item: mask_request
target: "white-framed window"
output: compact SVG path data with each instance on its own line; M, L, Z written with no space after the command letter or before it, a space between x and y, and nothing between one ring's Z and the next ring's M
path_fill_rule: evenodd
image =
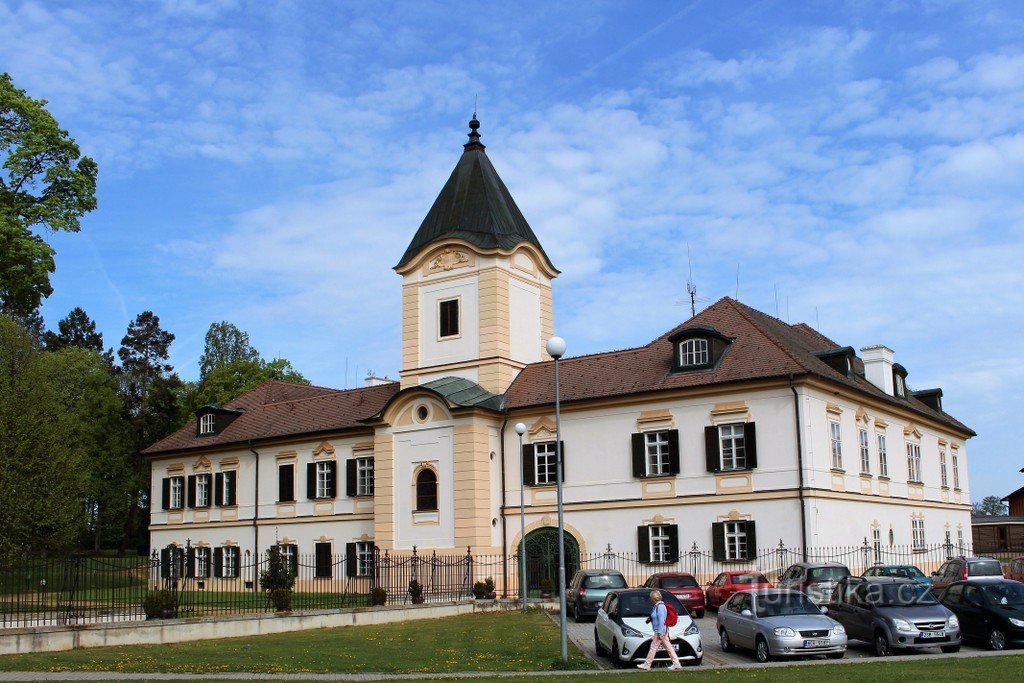
M646 472L648 476L656 476L670 473L669 448L668 432L648 432L644 434L646 450Z
M709 363L709 353L708 340L703 338L696 338L682 341L678 344L679 360L679 364L682 368L693 366L705 365Z
M957 541L958 549L960 554L964 554L965 552L964 535L962 527L958 527L957 532Z
M332 461L321 461L316 463L316 494L317 498L331 498L333 489L333 474L334 470Z
M355 544L356 558L356 576L369 576L372 567L373 555L373 543L369 542L358 542Z
M199 434L212 434L215 430L215 414L211 413L206 413L200 417L199 426Z
M940 472L941 486L944 488L948 487L947 461L946 451L944 448L939 451L940 461Z
M211 474L200 474L196 476L196 495L195 497L196 507L206 507L210 506L211 484Z
M649 527L650 557L652 563L669 562L675 559L670 556L670 539L668 525L653 525Z
M725 538L726 560L743 560L748 559L747 550L747 543L746 522L725 522Z
M951 455L952 463L953 485L954 489L960 489L960 485L958 455L958 451L954 448Z
M222 563L221 570L221 576L225 578L234 578L239 576L239 548L232 546L225 546L222 551L221 556Z
M356 458L356 467L357 477L356 494L359 496L373 496L374 492L374 461L372 457Z
M289 572L294 572L297 568L297 546L289 543L279 544L280 557L282 564L286 567Z
M915 550L921 550L925 549L925 537L924 520L920 518L912 519L912 532L913 546Z
M861 466L861 472L865 474L870 474L870 468L869 437L867 429L859 429L859 443Z
M881 562L882 547L881 528L879 527L874 527L872 530L872 545L874 554L875 562Z
M906 445L908 474L908 481L913 482L921 482L921 458L920 445L915 443L908 442Z
M169 487L169 509L182 509L184 506L184 497L183 493L184 487L184 477L171 477Z
M746 469L746 456L744 434L744 424L738 423L736 424L720 425L718 429L719 433L721 465L722 470Z
M556 442L535 443L535 449L534 453L535 461L535 483L538 485L557 485L557 463Z
M833 469L843 469L842 453L841 427L839 422L830 420L829 423L831 451L831 465Z
M194 561L195 563L194 574L196 578L209 578L211 574L211 549L208 547L196 547L194 550Z
M877 434L877 440L879 464L879 476L888 477L887 450L887 442L885 434Z
M439 328L439 338L455 337L460 334L459 305L459 298L445 299L438 302L439 310Z

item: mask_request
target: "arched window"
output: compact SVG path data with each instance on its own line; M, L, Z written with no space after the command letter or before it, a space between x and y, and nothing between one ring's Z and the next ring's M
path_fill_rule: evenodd
M437 482L437 475L432 469L426 468L417 474L416 483L416 511L435 511L438 509Z

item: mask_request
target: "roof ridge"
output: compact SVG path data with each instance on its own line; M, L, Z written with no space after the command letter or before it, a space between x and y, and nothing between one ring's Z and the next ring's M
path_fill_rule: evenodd
M600 356L609 356L623 353L640 351L649 347L653 342L638 346L612 350L568 357L560 359L561 363L572 361ZM528 364L528 366L538 366L553 363L553 360L547 360L545 361L538 361Z
M766 330L748 314L746 309L751 310L755 310L727 296L723 300L732 305L735 311L740 315L771 343L779 349L799 366L809 373L813 370L793 354L786 344L782 343Z
M309 396L301 398L289 399L262 404L264 406L274 406L287 403L295 403L319 399L336 396L340 394L348 394L360 391L365 391L382 387L394 385L398 386L398 382L393 382L385 384L341 390L330 390L330 393L313 396Z

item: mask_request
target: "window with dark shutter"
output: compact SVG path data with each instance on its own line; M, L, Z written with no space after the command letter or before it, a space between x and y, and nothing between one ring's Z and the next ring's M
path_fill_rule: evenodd
M757 467L756 433L754 422L746 422L744 428L744 445L746 457L746 468L753 469Z
M317 495L317 476L316 463L307 463L306 470L306 490L308 499L316 499Z
M214 503L216 506L220 506L224 505L223 489L224 489L224 472L217 472L214 477Z
M295 465L291 463L279 465L279 485L278 502L295 502L294 487L294 477Z
M327 463L328 474L327 497L330 498L335 498L337 494L337 488L336 484L337 480L337 462L332 460Z
M746 559L751 560L755 559L757 556L757 552L755 528L755 523L753 520L749 520L745 523L746 541L746 546L747 554Z
M648 526L645 525L637 527L637 546L639 562L646 564L651 563L650 540L650 531Z
M346 460L346 495L349 497L356 497L357 493L358 473L357 460L353 459Z
M189 475L187 478L187 506L190 508L196 508L196 475Z
M533 444L524 444L522 447L522 472L523 484L529 486L534 486L536 481L535 474L535 448Z
M679 434L678 430L667 430L667 435L669 450L669 474L674 475L680 474L681 470L679 440Z
M188 578L195 578L195 563L196 549L191 547L187 549L185 559L184 576Z
M439 302L439 337L443 338L455 336L459 335L459 299L450 299Z
M725 523L722 522L712 523L712 552L714 560L720 562L726 561L725 527Z
M357 576L358 559L357 554L356 543L346 543L345 548L345 557L346 577L353 578Z
M315 578L332 578L331 543L323 542L319 542L314 544L315 554Z
M167 511L170 507L170 478L164 478L162 481L162 509Z
M645 435L642 433L635 433L631 435L631 447L632 473L634 478L642 478L647 476L646 459L646 448Z
M163 579L170 579L171 556L169 548L164 548L160 550L160 577Z
M711 472L717 472L721 470L720 447L718 426L705 426L705 439L706 471Z
M233 471L224 472L224 501L223 506L234 506L237 504L236 497L236 480L237 472Z
M220 579L223 575L223 559L224 547L217 547L213 549L213 576Z

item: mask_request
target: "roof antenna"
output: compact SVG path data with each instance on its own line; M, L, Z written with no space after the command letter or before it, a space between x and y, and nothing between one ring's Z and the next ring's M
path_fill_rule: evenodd
M689 243L687 243L688 271L687 292L690 298L691 310L691 317L695 317L696 313L695 307L696 305L696 287L692 279L692 265L690 255L690 250Z
M735 300L739 302L739 293L740 271L740 265L741 264L737 263L736 276Z
M815 310L816 330L820 332L820 322L818 310L818 308L816 305Z
M474 104L473 119L476 119L477 117L478 94L474 94Z

